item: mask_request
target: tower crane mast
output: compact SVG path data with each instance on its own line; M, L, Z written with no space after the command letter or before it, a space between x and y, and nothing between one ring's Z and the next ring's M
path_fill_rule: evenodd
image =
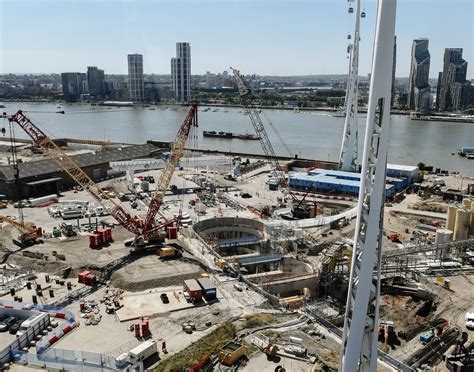
M358 154L358 74L359 54L360 32L360 21L361 17L360 0L356 0L355 27L353 43L348 46L350 60L345 105L345 119L344 130L339 159L339 166L342 171L356 171L356 162Z
M381 247L383 234L383 207L385 196L385 185L389 129L393 50L396 10L396 0L378 0L377 18L372 65L372 70L363 155L357 219L354 237L354 241L343 334L342 356L339 370L345 372L361 371L366 372L375 372L377 368L377 354L378 336L377 331L379 315L381 264ZM372 277L375 271L376 277Z

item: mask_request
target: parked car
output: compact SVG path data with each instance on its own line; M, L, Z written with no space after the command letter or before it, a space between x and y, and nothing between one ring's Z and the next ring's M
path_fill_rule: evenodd
M8 331L11 326L16 322L16 318L12 317L9 317L7 318L1 322L0 323L0 332L4 332Z
M19 331L20 327L23 322L23 320L18 320L12 324L9 329L9 333L11 334L15 334Z
M170 302L168 297L167 294L163 293L160 296L161 301L165 304L168 304Z

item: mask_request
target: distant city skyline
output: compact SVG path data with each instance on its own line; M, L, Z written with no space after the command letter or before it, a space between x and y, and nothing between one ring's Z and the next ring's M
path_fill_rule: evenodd
M169 60L174 56L176 41L187 40L193 47L193 74L204 74L208 71L220 72L232 66L237 67L245 74L276 75L302 75L345 74L347 70L347 33L353 29L353 18L347 14L347 0L317 0L204 1L188 0L184 1L146 0L138 2L113 0L95 1L86 0L66 1L0 0L0 73L59 73L67 71L84 71L87 66L99 66L108 74L127 74L126 54L137 53L144 55L144 69L147 74L170 74ZM431 58L430 78L436 78L443 69L444 48L463 48L463 57L468 63L467 79L474 78L472 63L474 39L472 25L474 6L471 0L454 0L446 3L441 0L399 0L397 13L397 77L409 76L412 39L429 38ZM370 67L376 8L374 0L362 1L367 17L362 21L361 40L360 75L367 75ZM23 14L20 28L12 14ZM176 27L177 14L180 18L180 27ZM420 16L427 21L420 22ZM68 15L74 16L74 21Z

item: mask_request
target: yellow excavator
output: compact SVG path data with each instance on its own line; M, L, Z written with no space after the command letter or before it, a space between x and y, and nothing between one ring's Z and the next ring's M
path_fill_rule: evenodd
M22 222L18 222L6 216L0 216L0 223L6 223L16 228L20 233L17 240L13 238L13 242L20 247L23 248L36 244L43 242L37 238L41 238L41 229L34 226L29 226Z

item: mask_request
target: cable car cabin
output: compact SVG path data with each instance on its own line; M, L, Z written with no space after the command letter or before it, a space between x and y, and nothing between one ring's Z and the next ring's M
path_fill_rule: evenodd
M353 7L349 7L348 12L349 13L353 13L354 11Z
M366 13L363 11L361 14L361 18L365 18L366 17Z
M349 40L351 39L351 35L349 34L347 37L348 41Z

